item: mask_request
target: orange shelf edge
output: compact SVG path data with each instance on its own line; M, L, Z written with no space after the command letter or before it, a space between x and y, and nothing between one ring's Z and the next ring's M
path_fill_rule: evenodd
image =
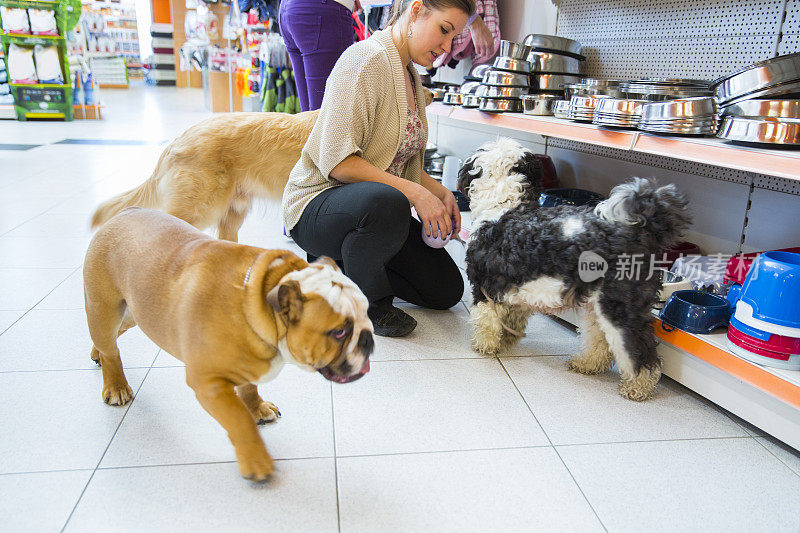
M770 152L750 150L727 144L708 144L697 142L686 141L679 138L661 137L643 134L637 140L634 150L638 152L654 154L734 169L758 173L766 173L773 176L796 180L800 180L800 157L789 155L778 150Z
M766 393L795 408L800 409L800 387L788 382L756 365L742 359L685 332L678 329L667 332L663 330L659 319L654 319L653 326L657 337L677 348L682 350L742 381Z

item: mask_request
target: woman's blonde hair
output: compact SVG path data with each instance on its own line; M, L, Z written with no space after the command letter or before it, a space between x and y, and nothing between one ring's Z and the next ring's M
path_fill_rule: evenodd
M476 5L475 0L422 0L423 6L429 10L441 10L451 8L456 8L461 10L470 17L476 12ZM407 11L413 0L393 0L391 16L387 25L395 24L399 20L400 16Z

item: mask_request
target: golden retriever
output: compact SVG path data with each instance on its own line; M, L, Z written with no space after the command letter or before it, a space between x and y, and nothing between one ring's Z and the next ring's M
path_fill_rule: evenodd
M302 149L315 123L318 114L316 110L293 115L284 113L232 113L217 115L190 128L165 148L151 177L140 186L102 203L92 217L92 227L97 228L127 207L135 206L161 210L179 218L202 230L211 227L217 227L219 239L237 241L239 228L250 209L254 198L267 198L279 202L291 170L299 158Z

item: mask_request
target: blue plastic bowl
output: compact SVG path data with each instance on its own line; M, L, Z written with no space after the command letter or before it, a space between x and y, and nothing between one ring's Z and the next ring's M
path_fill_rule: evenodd
M588 205L593 206L605 199L603 195L595 192L581 189L567 188L556 188L549 189L540 194L539 202L542 207L553 207L561 205L580 206Z
M739 299L753 307L753 318L772 324L800 329L800 254L791 252L769 251L758 256L751 267L741 288L733 290L729 298L734 305Z
M681 290L673 293L667 301L660 313L660 319L666 324L690 333L701 334L709 334L716 328L728 325L731 314L731 307L725 298L709 293L693 290Z

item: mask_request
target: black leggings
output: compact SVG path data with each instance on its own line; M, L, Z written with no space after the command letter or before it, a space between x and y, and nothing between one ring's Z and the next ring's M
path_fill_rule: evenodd
M421 307L443 310L456 305L462 297L464 288L463 279L451 256L443 249L435 249L426 245L421 238L421 223L411 216L408 199L401 192L387 185L373 182L362 182L326 189L312 200L304 210L300 220L290 233L295 242L309 254L310 258L327 255L343 266L344 273L356 283L369 299L371 311L390 305L393 295Z

